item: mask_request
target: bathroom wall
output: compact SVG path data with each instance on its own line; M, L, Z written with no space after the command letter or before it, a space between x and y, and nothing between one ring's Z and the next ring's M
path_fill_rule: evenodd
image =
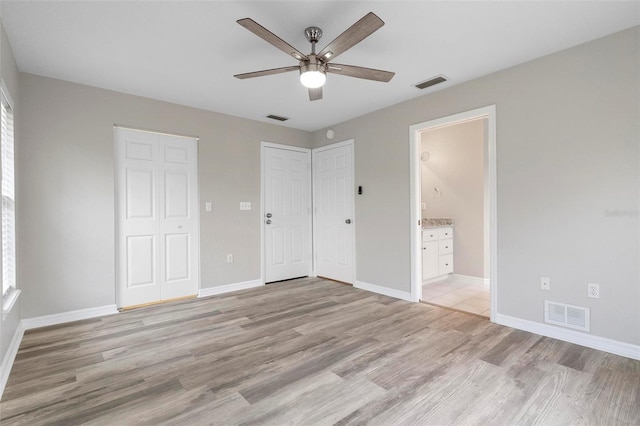
M484 223L483 164L485 128L486 118L427 131L422 134L422 153L429 152L429 160L421 162L422 180L422 203L427 208L422 210L422 217L449 217L454 219L454 273L479 278L488 278L488 271L484 267L484 238L483 229Z

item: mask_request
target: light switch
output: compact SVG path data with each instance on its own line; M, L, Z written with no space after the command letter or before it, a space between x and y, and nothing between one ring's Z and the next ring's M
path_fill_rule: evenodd
M251 202L240 202L240 210L251 210Z
M205 202L205 211L207 212L211 212L212 210L212 203L210 202Z

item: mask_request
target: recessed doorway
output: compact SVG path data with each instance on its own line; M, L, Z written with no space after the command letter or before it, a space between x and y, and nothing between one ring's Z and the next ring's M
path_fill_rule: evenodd
M428 303L488 317L490 305L489 271L484 262L483 226L484 206L484 171L483 163L486 128L486 117L443 126L421 132L421 199L423 280L421 301Z
M497 233L496 212L495 105L478 109L410 126L411 219L412 300L416 301L439 298L439 305L454 307L460 305L458 309L495 318L497 311L496 237ZM439 151L434 144L434 152L426 154L422 143L423 137L430 134L439 137L445 134L444 129L465 124L470 129L474 122L481 126L482 138L482 148L478 148L478 154L482 156L482 163L474 166L482 171L477 178L482 180L464 190L475 190L474 211L465 211L456 198L460 198L459 182L443 181L442 164L435 167L437 161L444 159L444 151ZM479 305L486 286L491 286L489 300L485 301L489 310L479 307L464 310L463 296L469 295L475 305ZM465 236L463 245L456 244L456 219L455 215L460 219L458 231ZM469 253L458 266L454 261L454 254L458 249L458 254ZM432 168L425 172L428 186L423 188L423 167L431 161ZM431 199L430 207L422 205ZM451 211L458 212L454 214L442 214ZM451 151L453 147L448 145L447 150ZM465 168L464 164L455 166Z

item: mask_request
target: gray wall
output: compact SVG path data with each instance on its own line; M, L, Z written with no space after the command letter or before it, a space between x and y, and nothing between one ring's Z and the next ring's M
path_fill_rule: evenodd
M15 125L19 125L21 118L21 113L19 105L19 87L20 77L9 41L0 20L0 78L4 81L7 88L13 101L14 117ZM23 297L22 295L5 319L0 314L0 363L2 362L12 338L18 326L20 318L20 303ZM18 129L14 129L14 139L17 146L20 144L20 133ZM20 222L20 211L17 209L17 221ZM16 280L20 280L19 274ZM17 243L19 245L19 234ZM2 266L0 261L0 268Z
M421 212L423 218L430 217L434 218L449 217L454 219L454 273L463 275L487 279L489 271L484 271L484 180L483 164L485 131L484 126L486 119L481 119L435 129L421 133L421 153L427 151L431 157L427 162L421 162L422 192L422 202L427 208ZM433 196L435 186L440 190L440 195Z
M23 292L22 316L26 318L115 303L114 226L114 175L113 124L118 124L199 137L199 179L201 208L201 286L204 288L260 279L260 141L310 147L310 133L278 126L22 73L21 80L22 119L20 123L21 141L18 151L20 164L18 192L21 196L18 205L22 216L18 271ZM239 211L239 201L252 201L252 211ZM213 212L204 212L204 201L213 202ZM226 263L226 253L234 253L234 263Z
M640 26L588 43L333 126L337 140L355 139L356 185L364 185L364 195L356 197L356 226L357 280L410 292L409 125L493 104L497 106L498 313L542 323L544 299L591 307L591 334L634 344L640 344L639 207ZM587 282L600 283L601 299L587 298ZM325 128L314 132L314 146L326 145ZM551 292L542 292L539 287L540 276L551 276ZM628 216L606 216L607 210L633 209Z

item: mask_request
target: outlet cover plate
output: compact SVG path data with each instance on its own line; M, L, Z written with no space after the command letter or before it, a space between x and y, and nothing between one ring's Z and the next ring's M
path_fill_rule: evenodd
M588 297L593 298L599 298L599 285L594 283L588 283Z

